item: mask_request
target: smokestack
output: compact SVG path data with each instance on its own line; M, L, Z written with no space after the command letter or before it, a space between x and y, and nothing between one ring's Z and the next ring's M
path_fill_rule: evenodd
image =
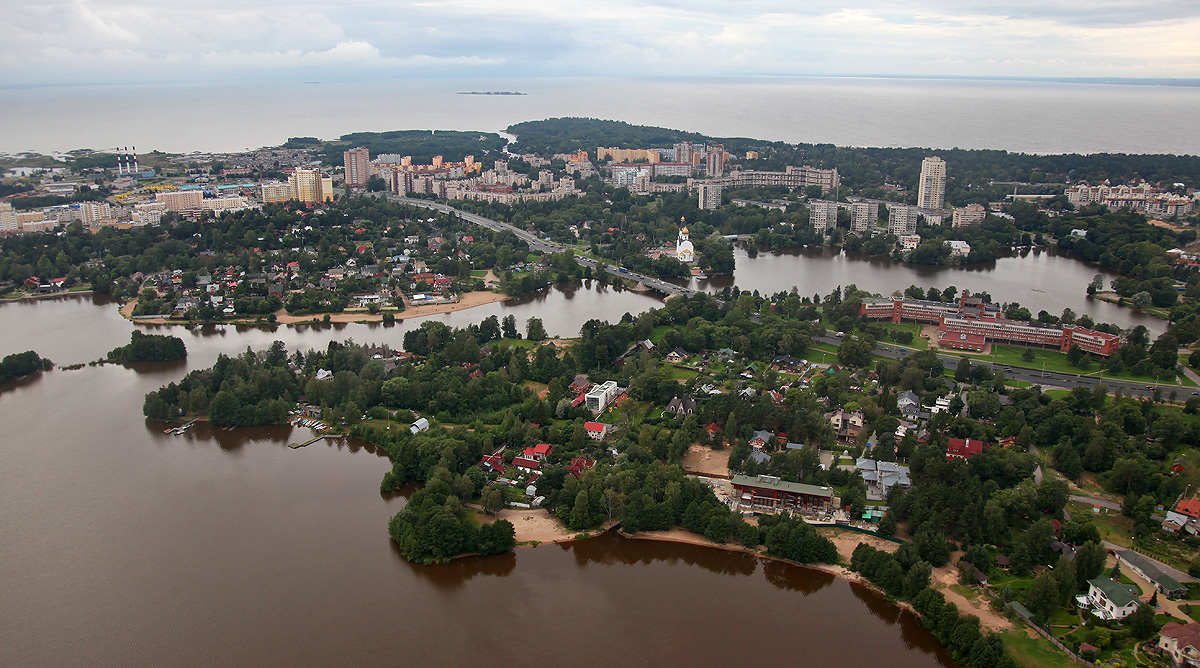
M133 147L132 156L133 165L133 169L131 173L135 173L139 172L137 161L136 147Z
M118 175L123 175L124 171L122 159L122 150L120 147L116 147L116 152L118 163Z

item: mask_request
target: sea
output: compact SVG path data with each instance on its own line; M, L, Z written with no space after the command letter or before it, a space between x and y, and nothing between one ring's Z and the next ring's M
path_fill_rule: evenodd
M1053 81L840 77L736 77L679 79L675 78L397 79L373 81L280 81L0 87L0 153L47 153L135 146L139 152L231 152L276 145L295 135L334 139L351 132L407 129L499 131L516 122L566 116L591 117L673 128L719 137L749 137L799 143L828 143L845 146L995 149L1037 154L1072 153L1200 154L1200 134L1195 127L1200 105L1200 86L1145 82L1136 84ZM521 91L524 95L501 96L459 95L464 91Z

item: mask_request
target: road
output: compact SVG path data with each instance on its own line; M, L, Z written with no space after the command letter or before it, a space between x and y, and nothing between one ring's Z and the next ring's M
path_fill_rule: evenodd
M427 200L388 195L387 201L425 208L452 215L456 215L462 220L496 231L511 232L528 245L532 251L541 253L574 252L571 247L540 238L534 234L510 224L461 210L443 203ZM605 265L606 271L616 277L632 279L639 282L647 288L669 296L694 296L698 291L673 284L660 279L626 269ZM582 266L597 270L598 262L587 257L576 255L575 260Z

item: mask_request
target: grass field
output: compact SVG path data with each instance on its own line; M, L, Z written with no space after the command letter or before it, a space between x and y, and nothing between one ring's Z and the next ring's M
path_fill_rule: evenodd
M1096 363L1085 369L1073 366L1068 362L1066 354L1054 350L1036 349L1000 344L993 344L994 355L969 355L947 350L943 352L982 362L993 362L999 365L1034 370L1079 375L1090 375L1150 384L1160 384L1166 392L1175 384L1169 381L1159 381L1154 376L1140 375L1127 371L1117 374L1105 370L1102 375ZM1190 379L1181 376L1178 380L1180 385L1193 387L1196 385ZM1034 357L1033 361L1026 361L1023 356L1027 350L1033 350Z
M1018 665L1024 668L1075 668L1079 666L1042 637L1030 638L1028 632L1022 628L1001 634L1002 641Z
M907 331L913 333L913 339L911 343L905 344L900 344L890 339L883 343L901 345L921 350L927 349L929 345L929 341L920 337L922 325L915 323L887 323L882 325L884 329L890 332L901 331Z

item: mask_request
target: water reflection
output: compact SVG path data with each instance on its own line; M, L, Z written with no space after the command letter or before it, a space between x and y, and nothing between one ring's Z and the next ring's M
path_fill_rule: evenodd
M396 543L388 540L396 559L402 564L401 570L406 571L442 590L460 589L468 582L479 577L508 575L517 567L518 555L514 552L484 557L466 557L454 560L448 564L426 566L407 562Z
M802 568L774 560L764 560L764 573L766 580L776 587L809 596L833 584L836 578L833 574L824 571L808 568Z

